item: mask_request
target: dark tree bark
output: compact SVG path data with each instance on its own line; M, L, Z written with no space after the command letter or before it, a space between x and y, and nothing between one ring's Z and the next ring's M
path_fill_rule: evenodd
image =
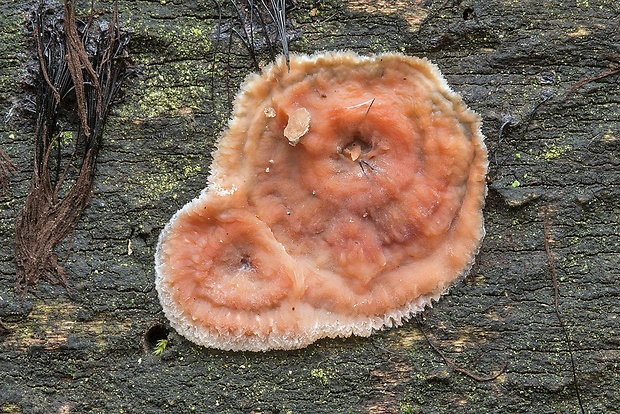
M159 232L175 211L198 194L206 182L214 142L229 117L230 104L243 77L271 58L267 41L257 42L251 53L244 45L242 27L230 3L201 0L177 2L118 1L122 24L133 31L129 53L142 72L128 83L123 99L110 114L99 159L93 197L72 238L58 248L68 277L69 290L42 282L22 299L17 291L13 249L15 215L23 205L32 172L33 121L21 82L32 44L24 34L26 12L11 1L0 2L0 146L20 169L0 202L0 410L11 413L92 412L342 413L543 412L616 412L620 403L620 202L620 88L616 69L620 52L620 5L614 0L553 2L500 0L430 1L299 1L288 13L291 52L312 52L329 49L352 49L363 53L395 51L427 57L439 66L450 84L481 117L490 155L489 190L485 211L487 234L473 272L417 321L364 338L325 339L305 349L291 352L231 353L197 347L169 330L154 289L153 254ZM497 373L507 363L506 371L492 381L480 381L460 371L483 375ZM156 341L166 337L171 341L161 356L152 355ZM112 14L111 2L95 5L102 19ZM77 10L85 14L91 2L80 2ZM572 86L593 77L569 95ZM77 121L67 117L67 129Z

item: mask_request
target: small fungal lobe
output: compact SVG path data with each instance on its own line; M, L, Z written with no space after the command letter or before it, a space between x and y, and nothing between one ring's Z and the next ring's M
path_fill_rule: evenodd
M380 328L396 326L421 311L469 271L484 234L482 210L486 193L487 154L480 128L480 119L448 86L437 68L426 60L394 53L363 57L348 51L311 55L290 55L290 72L284 58L247 78L235 102L232 121L217 143L207 188L173 216L160 235L156 253L156 286L162 307L173 328L196 344L221 349L259 351L302 348L323 337L367 336Z

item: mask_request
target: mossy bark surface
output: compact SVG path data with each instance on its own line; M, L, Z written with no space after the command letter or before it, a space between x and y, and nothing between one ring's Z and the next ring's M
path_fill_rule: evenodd
M215 140L226 124L234 95L245 76L270 58L267 48L256 48L256 62L232 33L232 10L219 11L214 1L118 1L122 25L132 30L130 56L139 69L110 115L98 164L94 195L72 239L58 249L69 277L69 290L42 282L22 299L16 289L13 243L15 217L23 205L32 171L33 121L21 82L31 51L25 31L26 11L22 3L3 0L0 8L0 145L20 168L0 202L0 375L0 412L16 413L151 412L275 413L346 412L398 413L490 412L529 413L580 412L577 389L585 412L614 413L620 405L620 105L619 74L598 79L565 96L575 83L615 67L620 51L620 5L614 0L553 2L500 0L486 1L298 1L290 12L290 51L311 53L319 50L350 49L363 53L395 51L429 58L438 65L454 90L481 116L490 156L489 191L485 211L487 234L472 273L417 321L364 338L327 339L293 352L238 353L199 348L168 329L154 286L153 256L159 232L175 211L198 194L205 185ZM507 362L506 371L491 381L481 382L450 368L428 343L428 339L456 364L476 373L495 373ZM169 344L160 356L153 355L154 342L168 333ZM564 323L563 331L556 313L551 267L555 267L559 311ZM111 2L95 4L102 19L111 14ZM91 2L80 2L77 11L85 14Z

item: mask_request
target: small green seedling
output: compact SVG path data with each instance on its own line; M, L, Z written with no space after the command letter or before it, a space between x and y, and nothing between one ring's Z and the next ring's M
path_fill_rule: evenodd
M153 355L158 356L162 354L166 349L168 345L169 341L166 339L162 339L157 341L156 345L153 350Z

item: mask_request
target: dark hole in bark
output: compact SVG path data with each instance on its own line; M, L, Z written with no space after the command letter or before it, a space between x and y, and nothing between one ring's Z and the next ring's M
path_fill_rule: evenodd
M161 324L156 324L148 328L144 335L144 340L145 350L150 353L151 353L156 346L157 346L159 341L168 339L169 329L165 325Z
M475 18L475 12L473 8L469 7L467 8L465 8L463 12L463 19L466 20L471 20Z

